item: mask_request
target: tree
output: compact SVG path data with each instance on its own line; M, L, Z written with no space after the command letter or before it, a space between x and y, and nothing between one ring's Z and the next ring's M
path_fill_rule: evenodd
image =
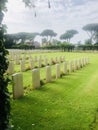
M5 40L4 44L6 48L12 48L16 43L17 45L17 41L18 43L20 39L22 41L20 43L24 44L26 40L33 41L34 44L34 40L37 35L38 35L40 34L36 32L34 33L30 33L24 32L20 32L18 33L10 34L6 34L4 35L5 39Z
M39 33L35 32L33 33L28 33L26 37L26 40L29 40L34 42L34 38L35 40L36 36L41 35Z
M54 37L58 34L56 33L52 30L48 29L44 30L40 35L43 37L47 37L47 42L51 42L52 37ZM48 37L50 37L49 41L48 38Z
M98 33L97 31L94 37L95 43L96 44L98 44Z
M32 33L24 32L20 32L16 34L13 35L16 35L17 39L22 41L21 42L21 43L25 43L26 40L33 40L33 42L35 38L38 34L39 36L39 33Z
M98 33L98 23L90 23L92 24L88 24L83 27L83 30L86 31L91 41L92 44L93 40L95 41L96 39L96 33Z
M60 45L61 43L62 42L56 39L53 39L52 42L53 45Z
M70 42L70 39L73 38L74 35L78 33L76 30L67 30L65 33L60 36L61 41L62 40L67 40L65 41Z
M10 96L8 90L8 81L9 81L7 77L6 73L5 73L8 67L8 61L6 57L6 56L8 53L9 52L5 49L4 44L4 35L5 29L2 23L3 17L4 17L4 13L7 9L6 6L7 0L1 0L0 3L0 129L3 130L7 130L9 126L10 109Z
M91 39L86 39L85 41L85 45L92 45Z
M8 34L4 35L5 40L4 43L5 48L10 49L8 48L12 48L12 46L16 44L16 37L12 34Z

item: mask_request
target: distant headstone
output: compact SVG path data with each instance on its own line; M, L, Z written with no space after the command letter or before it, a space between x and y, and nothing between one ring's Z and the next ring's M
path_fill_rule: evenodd
M67 74L67 62L64 62L64 74Z
M15 62L11 61L10 60L8 68L8 72L9 74L13 74L14 72L14 63Z
M58 64L56 64L56 79L59 78L60 78L60 65Z
M21 60L20 64L21 66L21 72L25 71L26 70L25 65L25 60Z
M46 82L51 82L51 67L50 66L46 66Z

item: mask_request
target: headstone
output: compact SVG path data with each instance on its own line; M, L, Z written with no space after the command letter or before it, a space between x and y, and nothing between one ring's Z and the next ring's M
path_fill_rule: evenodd
M26 70L25 65L25 61L23 60L22 59L20 63L21 67L21 72L25 71Z
M50 65L52 65L53 58L50 58Z
M30 66L32 70L34 67L34 62L31 58L29 61L30 61Z
M15 62L11 61L10 60L8 68L8 72L9 74L13 74L14 72L14 63Z
M77 64L77 60L74 60L74 71L78 69Z
M84 58L81 59L82 63L82 68L84 65Z
M40 87L40 73L39 69L33 69L32 72L32 85L33 89L41 88Z
M56 79L59 78L60 78L60 65L58 64L56 64Z
M17 73L12 75L13 85L13 98L16 99L24 95L22 94L24 93L23 90L23 75L21 73Z
M64 62L64 74L67 74L67 62Z
M74 62L70 61L69 68L70 74L73 70L73 65L72 67L73 63Z
M38 65L40 69L42 62L41 64L41 59L39 58L38 61Z
M51 82L51 67L50 66L46 66L46 82Z
M37 62L37 56L34 57L34 62Z
M20 60L18 55L16 55L16 65L20 64Z
M62 62L62 56L59 57L59 62Z
M62 57L63 62L65 62L65 56Z
M45 67L46 66L47 66L48 63L47 58L44 58Z
M57 64L58 60L58 57L55 57L55 61Z

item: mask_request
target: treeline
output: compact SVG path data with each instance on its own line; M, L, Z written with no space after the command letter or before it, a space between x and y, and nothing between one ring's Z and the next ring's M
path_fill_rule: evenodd
M55 50L53 49L58 50L71 52L77 50L82 50L83 51L90 50L94 51L92 50L98 50L98 44L90 45L82 45L84 44L78 45L74 45L69 43L65 44L67 43L63 44L65 43L57 45L50 45L42 47L40 48L44 49Z
M73 29L67 30L66 29L65 33L61 34L59 38L60 39L59 41L56 39L54 39L52 38L57 36L57 33L50 29L46 29L44 30L40 33L36 32L32 33L25 32L21 32L13 34L5 34L4 37L4 42L5 48L11 49L9 48L20 49L33 49L37 48L50 49L60 49L64 51L73 51L74 49L85 50L96 50L98 49L97 44L98 46L98 23L91 23L93 24L88 24L83 27L82 29L87 32L87 33L89 37L89 38L85 40L84 44L80 44L76 45L71 44L71 40L74 36L74 35L78 34L78 31ZM42 38L42 42L41 43L35 42L35 38L38 36ZM43 47L40 47L41 46Z

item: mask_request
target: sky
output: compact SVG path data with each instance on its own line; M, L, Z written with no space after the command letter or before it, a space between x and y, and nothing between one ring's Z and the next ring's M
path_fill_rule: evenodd
M41 33L43 30L47 29L51 29L58 34L56 38L59 40L60 35L66 32L67 30L74 29L78 31L78 34L74 36L71 40L72 43L76 43L80 41L83 43L84 43L85 39L87 39L89 38L87 34L87 33L81 28L87 24L92 23L98 23L98 0L50 0L51 7L49 10L48 5L48 0L32 0L34 3L35 8L31 8L25 7L25 4L21 1L23 0L8 0L7 6L8 10L5 14L5 16L3 22L3 23L7 25L8 29L7 31L8 33L27 32L37 32ZM36 40L40 41L41 37L36 37L35 41ZM36 18L35 15L35 11L36 13Z

